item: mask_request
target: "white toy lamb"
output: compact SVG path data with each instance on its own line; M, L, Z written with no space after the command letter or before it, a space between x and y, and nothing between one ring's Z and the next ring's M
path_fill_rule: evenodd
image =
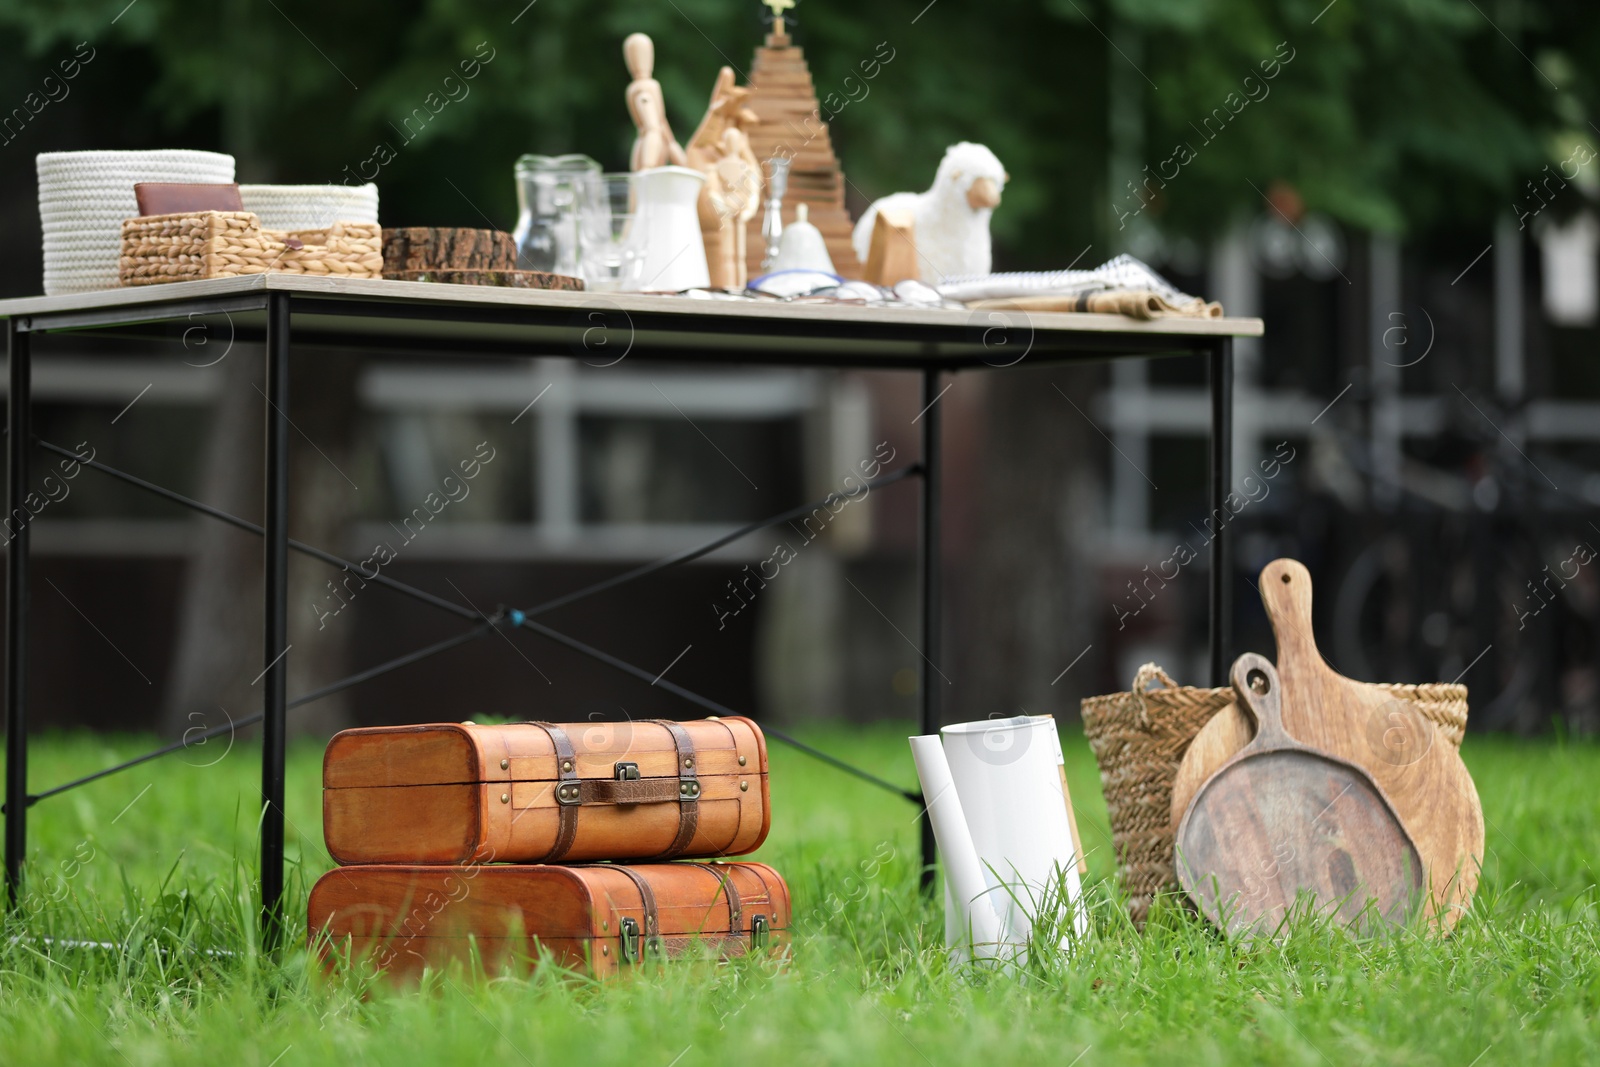
M948 276L990 274L991 268L990 218L1009 177L999 160L986 146L963 141L948 148L939 166L932 187L924 193L899 192L875 201L856 224L851 241L861 262L868 260L874 223L881 208L894 215L910 215L914 222L914 239L922 281L934 286Z

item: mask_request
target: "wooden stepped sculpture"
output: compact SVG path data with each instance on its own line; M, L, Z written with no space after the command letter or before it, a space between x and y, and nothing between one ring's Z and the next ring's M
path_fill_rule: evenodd
M754 155L763 162L778 154L792 158L782 218L786 227L794 220L796 205L806 203L810 222L820 230L837 271L846 278L861 278L861 266L851 246L852 221L844 205L845 178L837 160L803 52L787 34L782 15L783 0L767 0L777 14L764 46L757 49L749 76L749 95L745 102L760 120L746 129ZM760 275L764 248L759 215L748 224L747 261L751 278Z

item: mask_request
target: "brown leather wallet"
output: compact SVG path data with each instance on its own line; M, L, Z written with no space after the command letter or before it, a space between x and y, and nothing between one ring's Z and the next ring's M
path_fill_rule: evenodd
M168 183L141 182L134 185L139 216L152 216L209 210L235 212L244 211L238 184Z

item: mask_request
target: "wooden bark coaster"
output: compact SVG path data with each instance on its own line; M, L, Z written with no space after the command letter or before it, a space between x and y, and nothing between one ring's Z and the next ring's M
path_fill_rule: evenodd
M583 291L586 285L581 278L546 272L513 270L441 269L384 271L383 278L392 280L529 289L575 291Z
M515 242L510 234L496 230L458 228L409 227L383 229L384 272L433 271L448 269L506 271L516 270L517 262Z

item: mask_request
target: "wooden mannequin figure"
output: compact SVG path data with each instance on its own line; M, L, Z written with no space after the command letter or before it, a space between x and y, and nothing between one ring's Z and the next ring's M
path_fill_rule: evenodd
M749 139L742 129L730 128L724 132L724 155L716 166L727 215L722 231L723 253L727 258L727 288L743 289L748 281L747 252L748 225L762 204L763 171L750 146Z
M756 114L744 105L750 90L736 86L732 67L721 68L705 116L691 138L687 150L688 165L707 175L697 208L713 287L742 289L748 280L746 261L746 226L760 208L763 173L743 128L758 121Z
M626 91L625 100L638 132L630 159L630 170L635 171L666 165L686 165L686 154L674 137L666 114L661 86L653 77L654 49L652 39L641 32L628 35L623 44L624 60L633 79Z

